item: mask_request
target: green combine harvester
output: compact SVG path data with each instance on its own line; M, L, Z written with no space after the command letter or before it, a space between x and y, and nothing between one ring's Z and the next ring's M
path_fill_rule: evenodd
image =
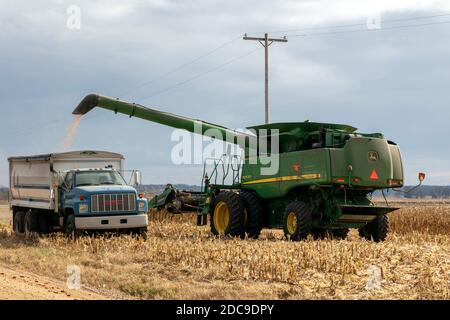
M269 175L262 173L265 165L260 162L258 155L264 152L271 154L273 136L261 137L235 131L225 127L144 107L140 105L92 93L84 98L73 113L84 114L97 107L173 127L216 138L214 131L222 134L222 139L242 146L245 154L242 165L231 165L232 169L225 169L224 161L218 159L209 177L205 171L202 180L203 199L197 209L197 225L207 225L208 215L212 234L257 238L263 228L282 228L287 238L297 242L311 235L315 238L330 236L337 238L345 238L350 228L357 228L362 237L378 242L385 240L388 232L388 213L399 208L375 205L371 200L372 192L404 186L403 165L399 147L379 133L370 134L358 133L356 128L347 125L307 122L277 123L248 127L261 133L277 130L278 150L274 150L279 156L279 170ZM225 179L216 178L221 167L232 175L232 183L224 184ZM256 146L256 151L251 148L252 142L266 141L264 147L260 142ZM425 175L420 175L421 182Z

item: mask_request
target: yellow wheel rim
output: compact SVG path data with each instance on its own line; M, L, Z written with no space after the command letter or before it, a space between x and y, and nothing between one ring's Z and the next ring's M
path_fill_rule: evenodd
M287 226L287 230L290 235L294 234L297 228L297 217L295 213L294 212L290 212L287 217L287 223L286 221Z
M219 201L221 202L218 202L214 210L214 218L213 220L215 229L216 229L219 234L224 234L229 224L230 218L230 214L228 206L224 201Z

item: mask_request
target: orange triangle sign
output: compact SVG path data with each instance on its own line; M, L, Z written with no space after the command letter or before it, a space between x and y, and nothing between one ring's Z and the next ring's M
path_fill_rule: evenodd
M378 180L379 178L379 177L375 169L373 169L370 175L370 179L373 180Z

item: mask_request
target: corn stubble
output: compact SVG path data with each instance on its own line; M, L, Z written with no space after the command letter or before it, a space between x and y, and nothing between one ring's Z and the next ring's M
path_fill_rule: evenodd
M127 236L83 237L75 241L68 241L59 235L25 241L11 235L10 228L0 227L0 244L5 250L0 250L0 261L18 265L36 272L48 274L65 280L66 264L77 264L81 266L83 283L98 290L109 290L120 297L152 299L333 299L449 299L450 247L450 207L445 205L417 206L406 207L390 215L391 231L387 240L382 244L359 239L357 232L352 231L347 240L336 240L328 239L317 241L310 239L303 242L287 242L280 231L265 230L259 240L220 239L209 235L209 227L194 227L195 216L191 215L173 215L166 213L151 213L147 242ZM373 267L380 270L380 283L378 288L371 289L367 287Z

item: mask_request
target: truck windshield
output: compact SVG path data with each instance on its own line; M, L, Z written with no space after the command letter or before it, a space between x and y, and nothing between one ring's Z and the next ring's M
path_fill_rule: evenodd
M122 177L118 172L112 171L87 171L85 172L77 172L75 180L77 187L82 186L88 186L109 185L118 185L123 186L127 184Z

